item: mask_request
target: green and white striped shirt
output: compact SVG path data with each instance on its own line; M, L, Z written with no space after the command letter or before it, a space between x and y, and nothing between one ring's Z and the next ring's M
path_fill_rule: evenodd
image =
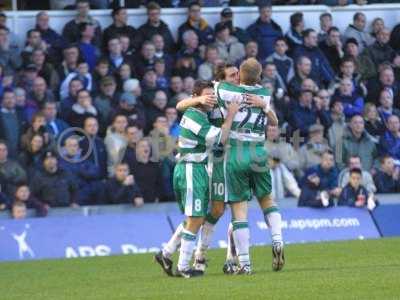
M235 116L229 138L233 140L261 142L265 141L265 128L267 121L267 119L263 109L255 107L251 107L246 103L245 94L254 94L262 97L266 101L270 101L270 92L264 87L257 85L258 86L235 85L225 82L215 83L215 88L218 104L222 113L223 118L226 118L227 114L227 104L233 101L238 101L241 103L239 111ZM211 117L216 119L218 114Z
M216 127L211 124L206 113L196 108L190 107L192 108L187 109L182 118L180 124L180 134L178 140L178 161L195 162L207 162L208 154L211 149L220 143L221 135L221 128Z

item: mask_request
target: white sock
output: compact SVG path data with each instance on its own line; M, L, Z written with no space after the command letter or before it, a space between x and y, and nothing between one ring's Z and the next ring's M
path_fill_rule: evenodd
M211 242L215 229L215 224L212 224L206 221L205 222L201 228L200 235L195 254L196 259L201 259L199 260L205 259L205 255L208 248Z
M185 229L184 229L182 233L180 252L179 256L178 265L177 264L178 269L182 271L190 268L190 261L192 257L195 246L196 238L196 234L193 233Z
M271 237L272 241L272 243L282 243L282 222L281 215L279 212L278 208L274 206L264 210L264 215L265 221L270 230Z
M233 224L233 236L236 249L236 253L237 253L240 266L249 265L250 265L249 245L250 243L250 234L247 221L234 221Z
M163 255L168 258L170 258L171 257L173 253L175 253L178 247L181 242L181 237L183 229L184 229L183 224L182 222L177 228L171 238L168 242L164 247L162 251Z
M234 254L236 253L232 253L235 251L235 245L233 239L233 227L232 223L229 223L227 234L227 239L228 243L226 260L234 260Z

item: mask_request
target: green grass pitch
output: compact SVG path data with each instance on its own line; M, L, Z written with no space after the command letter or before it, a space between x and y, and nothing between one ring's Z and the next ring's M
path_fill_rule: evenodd
M154 262L150 254L65 260L55 260L14 263L0 263L0 300L47 300L80 299L84 300L121 299L242 299L394 299L400 299L400 239L384 239L297 245L288 245L285 250L286 265L283 271L276 273L271 270L271 247L256 247L251 250L254 274L250 276L225 276L221 270L225 255L224 250L214 250L209 252L209 267L205 276L201 278L186 279L178 278L168 278Z

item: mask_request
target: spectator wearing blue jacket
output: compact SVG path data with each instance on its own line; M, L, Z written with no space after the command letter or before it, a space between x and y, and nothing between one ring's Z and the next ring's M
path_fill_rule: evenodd
M392 157L386 155L380 158L380 168L374 176L374 181L377 188L377 193L395 193L400 192L400 177L399 179L400 170L399 166L396 166Z
M59 164L60 169L71 174L74 181L78 189L76 201L81 205L96 204L99 198L102 197L103 185L101 180L99 167L95 165L92 161L86 159L80 148L78 138L75 136L70 136L65 141L65 147L61 149Z
M276 23L272 19L272 8L270 4L259 5L259 17L256 22L250 25L247 29L247 31L251 39L257 41L259 48L259 59L263 61L270 55L274 52L274 44L277 38L282 37L283 33L281 27Z
M79 23L80 37L79 48L81 53L84 60L89 66L90 71L92 72L95 68L97 60L100 56L100 50L94 45L92 43L93 38L95 34L95 26L91 24L87 23L81 23L80 25Z
M188 18L186 22L179 26L178 31L178 47L181 47L183 42L183 35L186 31L191 30L195 31L195 32L199 38L199 45L208 45L214 41L214 33L212 28L210 27L205 19L201 17L201 6L199 2L195 1L189 5L188 10Z
M340 85L338 90L336 91L334 96L332 97L333 101L339 101L342 103L344 110L344 114L346 119L350 119L353 115L362 115L364 108L364 99L355 92L354 91L353 81L349 78L344 78L340 80Z
M339 196L341 192L338 182L338 170L335 164L334 155L331 150L325 150L322 155L320 164L306 170L305 174L301 182L302 193L301 193L298 206L318 207L334 206L333 198ZM321 194L325 194L328 202L324 205Z
M391 115L387 120L387 127L388 129L380 139L378 146L378 151L380 155L390 155L394 159L400 161L400 122L399 117L395 115Z
M50 133L54 138L57 138L62 132L68 128L69 128L69 126L66 122L61 119L57 118L57 103L55 102L45 102L43 108L43 113L46 120L46 132Z
M290 16L290 27L288 31L285 36L286 39L288 43L290 51L290 53L298 46L302 45L303 43L303 38L302 33L304 30L304 21L303 14L300 12L296 12Z
M331 123L329 111L325 110L321 105L316 106L313 102L313 92L310 90L302 90L300 93L299 101L292 104L293 106L291 110L290 109L289 123L294 130L299 129L301 136L308 136L309 127L319 121L325 128L329 128Z
M295 60L301 56L307 56L311 60L312 64L312 69L311 71L312 77L321 78L321 81L327 86L334 78L334 73L331 67L329 62L323 53L318 47L318 39L316 31L312 29L308 29L303 32L304 44L297 47L294 51L293 55Z

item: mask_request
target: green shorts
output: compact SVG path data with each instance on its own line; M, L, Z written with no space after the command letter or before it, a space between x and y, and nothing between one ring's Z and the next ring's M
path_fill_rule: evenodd
M213 164L212 172L211 199L214 201L237 202L250 200L253 194L259 199L271 194L272 191L270 170L268 166L267 152L263 144L244 142L237 145L233 144L227 149L223 160Z
M174 191L180 209L186 216L193 217L205 217L207 213L209 198L210 197L209 190L209 176L207 170L207 165L203 163L194 163L180 162L175 166L173 180Z

